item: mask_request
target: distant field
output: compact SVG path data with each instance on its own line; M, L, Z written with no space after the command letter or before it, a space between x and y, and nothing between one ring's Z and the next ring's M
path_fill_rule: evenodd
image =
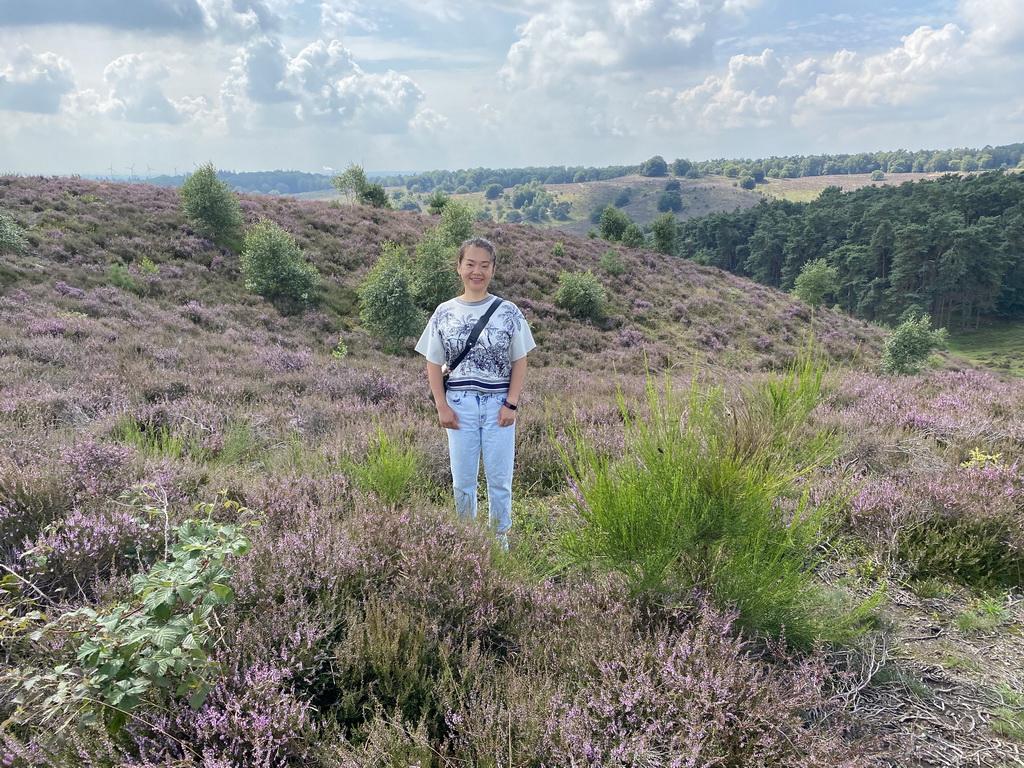
M1019 377L1024 377L1024 324L999 324L969 332L959 333L949 338L949 350L955 354L968 360L973 364L1001 371Z

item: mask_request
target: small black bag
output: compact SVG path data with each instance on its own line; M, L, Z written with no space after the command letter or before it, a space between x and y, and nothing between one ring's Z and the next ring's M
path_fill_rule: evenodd
M495 297L495 299L485 313L479 319L472 330L465 346L452 363L446 363L442 365L442 378L445 391L447 391L448 383L451 373L462 361L471 350L477 341L482 331L487 324L491 316L497 308L504 301L499 297Z

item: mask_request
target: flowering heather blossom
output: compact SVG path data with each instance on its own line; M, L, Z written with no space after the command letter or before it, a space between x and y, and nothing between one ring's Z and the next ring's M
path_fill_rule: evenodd
M85 296L85 291L74 287L62 281L57 281L54 290L59 295L70 298L81 298Z
M744 653L743 645L732 633L729 620L705 605L696 623L676 633L637 639L629 657L600 648L590 671L576 688L554 696L545 732L547 764L579 766L639 765L700 766L733 763L754 766L852 766L865 764L836 736L805 724L804 712L830 707L821 691L828 672L820 659L812 658L788 670L776 670Z
M133 451L126 446L102 444L97 442L90 436L65 448L61 462L72 472L73 486L79 498L95 498L118 497L131 483L132 464L134 457Z
M31 542L28 555L23 556L19 569L36 584L46 589L89 589L96 581L128 568L138 568L142 555L154 553L161 544L161 534L159 527L151 527L128 510L117 509L101 512L87 512L74 508L70 513Z
M312 351L308 349L294 351L285 349L280 346L271 346L261 351L259 357L262 363L271 371L277 373L293 372L306 370L310 366L312 359Z

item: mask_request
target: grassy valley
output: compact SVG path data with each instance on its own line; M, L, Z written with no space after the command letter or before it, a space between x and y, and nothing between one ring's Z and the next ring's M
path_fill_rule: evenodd
M518 428L512 552L498 552L485 528L453 520L445 442L410 337L394 355L360 323L358 288L388 242L413 252L436 216L263 194L239 196L247 226L269 218L293 236L322 279L308 307L284 307L246 290L238 253L197 236L173 188L68 179L0 176L0 208L26 235L24 252L0 254L0 558L4 571L0 619L5 667L1 690L5 766L41 766L481 766L725 764L751 766L1006 766L1022 764L1024 613L1020 546L1024 539L1024 382L950 355L935 355L920 375L888 378L877 372L886 330L693 261L586 237L589 220L559 229L478 220L475 230L499 248L495 292L520 305L536 336ZM565 185L557 193L587 211L630 186L633 219L647 216L666 180L633 178ZM751 193L707 178L681 182L686 215L793 191L775 180ZM608 297L601 313L581 318L556 299L561 273L591 271Z

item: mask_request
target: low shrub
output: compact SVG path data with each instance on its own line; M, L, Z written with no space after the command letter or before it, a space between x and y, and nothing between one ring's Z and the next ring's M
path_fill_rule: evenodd
M571 503L576 515L566 525L560 543L570 560L620 571L636 593L673 588L686 592L695 588L705 590L718 605L738 609L738 625L755 633L776 636L784 631L789 642L807 649L817 640L841 641L858 635L872 601L844 614L830 608L813 575L836 512L835 500L811 500L799 482L814 467L829 463L837 446L836 436L825 432L804 432L807 417L820 401L825 367L806 355L784 375L767 377L737 402L728 403L721 387L703 386L695 375L687 398L676 398L667 379L663 395L649 379L646 407L618 398L625 431L625 451L615 455L599 454L579 430L563 455L575 484Z
M607 293L596 277L590 270L586 272L562 272L559 278L559 285L554 297L555 304L580 318L596 318L600 316L604 308L607 298Z

